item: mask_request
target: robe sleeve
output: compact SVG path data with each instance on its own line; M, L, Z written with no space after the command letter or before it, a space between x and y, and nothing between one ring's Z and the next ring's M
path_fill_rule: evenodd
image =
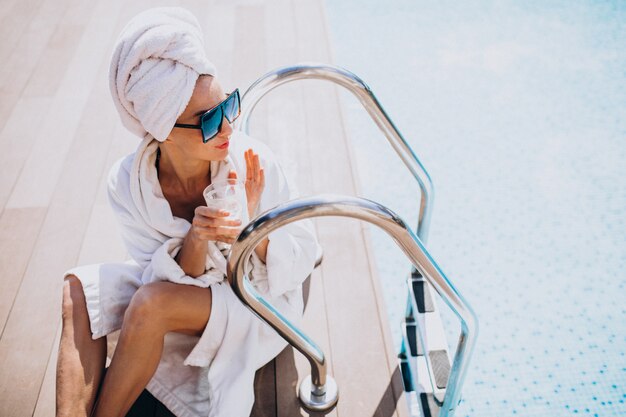
M129 184L129 172L132 155L118 161L111 169L108 180L108 192L109 202L114 212L120 226L122 239L129 255L143 270L141 280L144 284L157 281L168 281L183 284L205 287L222 280L225 276L220 271L213 269L209 257L207 257L205 273L197 277L192 277L186 274L175 259L182 245L183 239L166 236L148 225L132 203Z
M297 289L314 269L317 258L322 251L317 239L313 223L310 219L306 219L291 223L272 232L268 236L269 242L265 266L254 251L251 260L254 267L253 274L264 268L266 271L270 297L276 297ZM282 168L269 148L263 146L252 148L258 151L265 174L266 184L256 213L260 214L282 203L300 197L296 186L288 180Z

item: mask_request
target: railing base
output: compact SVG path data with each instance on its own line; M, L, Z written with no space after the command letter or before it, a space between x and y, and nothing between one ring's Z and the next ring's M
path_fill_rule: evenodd
M312 385L311 374L301 381L298 392L300 401L305 408L311 411L325 411L330 409L335 406L338 400L338 388L335 380L329 375L326 376L326 385L325 383L326 393L322 396L317 396L312 393Z

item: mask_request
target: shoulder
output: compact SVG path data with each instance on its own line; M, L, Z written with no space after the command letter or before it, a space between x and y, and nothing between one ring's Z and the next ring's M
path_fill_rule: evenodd
M113 164L108 173L107 188L110 197L114 197L118 200L127 198L130 194L130 173L135 156L134 152L119 159Z

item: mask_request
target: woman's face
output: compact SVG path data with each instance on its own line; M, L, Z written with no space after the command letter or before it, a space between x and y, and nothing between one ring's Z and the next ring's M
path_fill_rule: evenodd
M164 144L169 147L173 147L187 159L212 160L224 160L228 154L228 147L217 148L229 142L233 130L228 120L224 117L221 128L217 135L210 139L207 143L203 143L201 129L191 129L174 127ZM193 93L187 106L176 122L195 125L199 124L201 115L221 102L228 97L215 77L207 75L199 75Z

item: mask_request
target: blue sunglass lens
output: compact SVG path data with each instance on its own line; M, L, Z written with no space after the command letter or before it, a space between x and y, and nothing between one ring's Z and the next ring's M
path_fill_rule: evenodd
M224 103L224 112L227 120L231 123L236 119L239 113L239 101L238 92L236 91L230 95L228 99Z
M203 115L201 123L201 127L203 135L203 142L206 143L215 136L219 132L224 115L231 124L239 115L240 100L238 90L235 90L224 102L212 110Z
M209 141L212 138L219 132L220 124L223 118L223 113L220 105L212 111L204 115L202 119L202 130L204 142L205 143Z

